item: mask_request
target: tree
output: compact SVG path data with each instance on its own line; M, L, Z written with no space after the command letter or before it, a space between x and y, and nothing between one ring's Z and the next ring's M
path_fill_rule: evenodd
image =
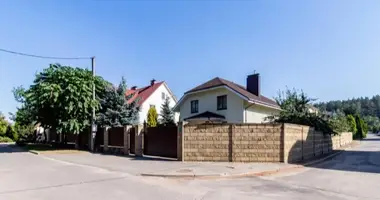
M356 138L362 139L365 138L368 131L368 128L366 124L363 119L361 119L359 115L356 115L355 118L357 129Z
M106 83L100 76L93 77L92 72L86 69L76 68L68 66L62 66L59 64L52 64L47 68L37 74L33 83L29 89L25 90L24 99L24 106L26 106L28 111L32 111L33 115L33 120L36 123L40 123L42 127L55 129L58 133L64 133L68 132L78 134L90 125L92 109L99 110L99 103L98 99L103 95ZM96 86L96 93L97 97L94 101L92 98L92 86L94 82Z
M13 140L14 141L16 141L18 139L18 135L16 131L15 130L13 125L9 124L7 128L5 136Z
M0 136L4 136L5 135L7 130L8 124L7 120L6 120L4 115L0 112Z
M329 134L336 133L331 127L327 120L324 119L320 116L314 113L309 113L309 106L315 99L310 98L302 91L298 91L294 89L292 90L287 89L285 92L279 92L278 97L275 99L282 109L279 115L269 117L270 120L281 123L291 123L305 125L315 127L315 129Z
M11 117L10 118L18 124L24 126L28 126L35 123L35 116L36 114L32 108L29 102L26 101L26 90L24 87L20 86L15 88L12 90L15 100L19 103L21 103L21 107L18 107L16 112L15 114L9 113Z
M128 101L133 97L125 97L127 89L125 78L123 77L118 87L116 88L111 85L107 86L106 88L104 97L100 100L101 104L101 108L98 117L98 123L102 126L119 127L125 125L136 124L138 121L138 116L139 108L137 104L138 99L131 102Z
M34 131L34 127L33 124L25 125L20 125L20 124L16 122L13 127L15 132L17 133L18 137L17 142L33 142L35 139ZM46 138L46 135L45 136Z
M347 118L348 123L350 127L350 131L354 134L352 135L355 135L357 131L356 120L355 122L355 117L351 115L348 115Z
M151 106L149 110L148 109L147 120L147 126L150 127L156 127L157 125L158 119L157 121L158 116L155 106Z
M175 125L174 118L174 113L171 107L170 106L170 100L167 96L162 106L161 107L161 116L160 123L165 126L168 126Z
M364 97L350 99L341 101L332 101L319 103L314 106L319 108L323 111L327 111L335 113L335 112L342 111L347 115L360 115L367 124L369 129L373 131L379 129L376 127L380 127L380 95L376 95L371 98L367 97L362 98Z

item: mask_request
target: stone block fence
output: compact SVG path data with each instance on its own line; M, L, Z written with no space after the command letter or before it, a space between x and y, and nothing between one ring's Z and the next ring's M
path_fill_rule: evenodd
M308 160L321 155L330 153L335 150L352 142L352 133L344 133L334 136L317 131L310 127L306 126L290 124L185 124L180 123L178 130L178 147L177 151L178 159L184 161L212 161L235 162L277 162L294 163L304 160Z

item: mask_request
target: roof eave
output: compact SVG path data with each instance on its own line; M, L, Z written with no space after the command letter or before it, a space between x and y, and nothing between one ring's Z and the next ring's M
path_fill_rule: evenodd
M279 107L272 105L267 104L259 101L250 99L251 100L248 100L249 103L256 104L266 107L281 111L282 109Z

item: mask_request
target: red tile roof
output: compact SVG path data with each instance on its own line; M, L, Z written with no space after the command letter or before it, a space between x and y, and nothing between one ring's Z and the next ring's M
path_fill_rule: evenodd
M217 77L200 85L186 92L185 93L185 94L189 93L203 90L220 86L226 86L238 93L246 98L251 101L256 102L270 106L277 108L280 108L278 104L273 100L262 95L258 96L253 94L246 90L246 88L240 85L224 79Z
M165 82L161 81L163 82L158 82L151 85L140 88L134 90L130 89L126 91L126 96L133 95L131 99L128 100L128 103L130 103L139 98L138 104L139 106L143 104L145 100L149 98L159 86L163 84Z

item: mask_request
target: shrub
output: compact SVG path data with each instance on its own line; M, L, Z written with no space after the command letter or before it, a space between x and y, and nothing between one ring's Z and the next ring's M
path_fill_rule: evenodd
M0 143L5 143L12 142L14 141L10 138L5 136L0 136Z
M356 131L355 138L357 139L361 139L365 138L368 131L368 125L363 121L365 120L361 119L359 115L356 115L355 118L357 129L357 133Z
M155 127L157 126L158 116L156 109L153 105L148 111L147 118L147 126L150 127Z
M16 131L15 130L13 125L8 125L5 135L7 137L15 141L18 139L18 135Z
M35 142L36 137L34 133L34 128L33 124L25 125L21 125L17 123L15 123L14 128L15 130L18 134L18 138L16 141L17 145L18 144L26 143Z
M355 118L353 115L347 115L347 121L350 127L350 131L354 134L352 135L355 135L357 131L357 128Z
M337 115L339 116L335 116L330 119L329 120L329 125L333 131L335 133L339 133L346 132L350 131L351 127L347 119L348 118L343 115Z

